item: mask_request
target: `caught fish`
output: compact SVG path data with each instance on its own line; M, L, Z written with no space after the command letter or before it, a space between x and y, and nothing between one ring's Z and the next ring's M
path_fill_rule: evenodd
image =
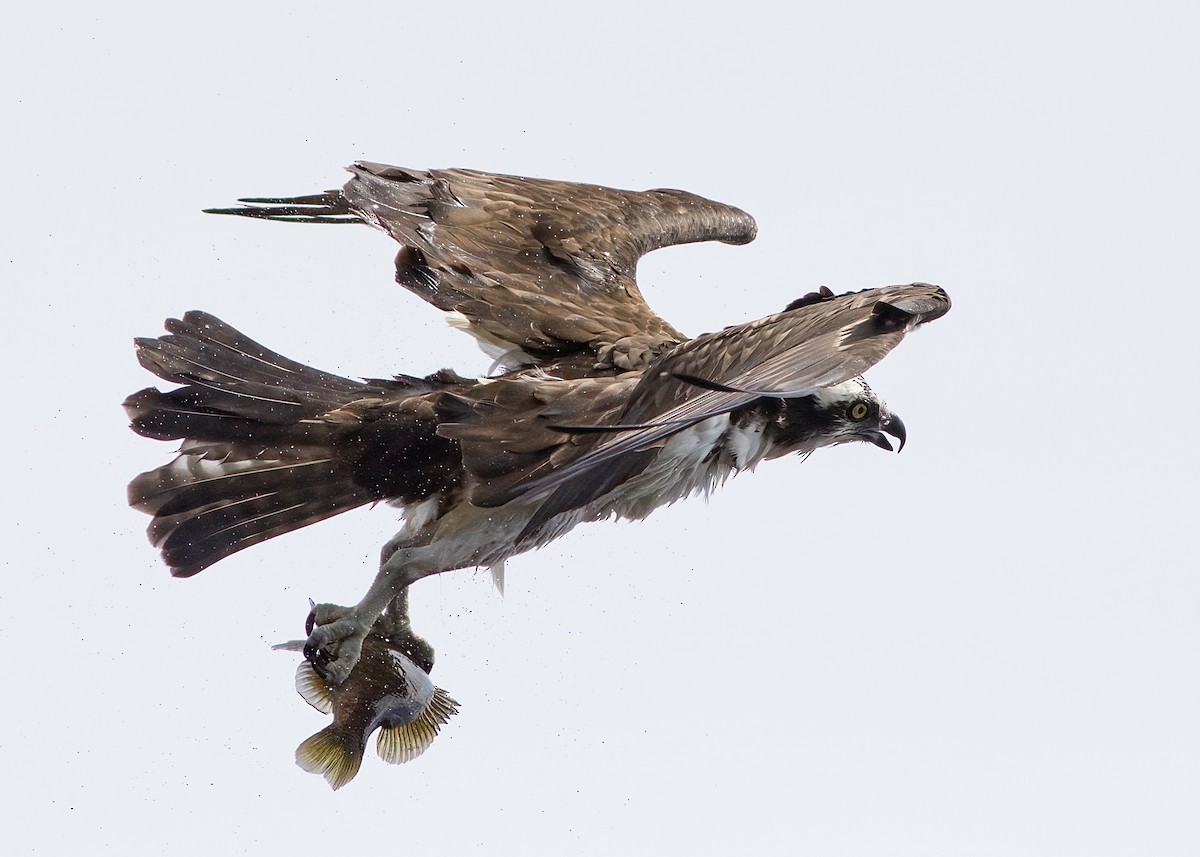
M296 751L296 763L307 772L322 774L335 791L352 780L359 771L369 736L378 729L376 750L385 762L397 764L413 760L427 749L448 719L458 711L458 704L445 691L434 686L428 675L433 665L433 648L406 628L399 633L384 633L379 624L386 623L387 613L364 640L361 658L344 682L334 685L325 680L306 659L296 672L296 689L311 706L334 717L332 723L300 744ZM277 649L302 650L303 640L277 645Z

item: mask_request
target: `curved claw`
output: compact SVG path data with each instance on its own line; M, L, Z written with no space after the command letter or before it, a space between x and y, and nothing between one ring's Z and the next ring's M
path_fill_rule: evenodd
M303 647L304 656L324 679L333 684L339 684L348 677L360 658L363 641L371 626L363 627L348 608L324 604L314 606L306 623L310 630Z
M337 659L319 646L310 641L306 641L303 647L303 653L305 658L316 668L319 673L324 674L324 669L331 661Z

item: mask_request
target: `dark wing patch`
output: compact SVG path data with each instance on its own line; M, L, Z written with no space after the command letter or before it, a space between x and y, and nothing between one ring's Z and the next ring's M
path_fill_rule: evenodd
M785 311L789 311L829 300L835 297L834 293L826 286L821 286L817 291L811 292L791 302L785 307Z

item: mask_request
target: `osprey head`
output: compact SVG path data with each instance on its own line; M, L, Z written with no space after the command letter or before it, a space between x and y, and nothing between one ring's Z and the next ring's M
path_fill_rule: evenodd
M783 410L778 419L782 432L780 445L771 457L794 452L807 453L822 447L863 440L888 451L897 449L885 435L890 435L898 441L898 448L902 449L906 440L906 429L900 418L891 412L860 376L819 391L802 398L782 400Z
M865 441L891 452L895 448L885 435L890 435L899 441L899 449L903 448L906 438L906 429L899 417L893 414L859 375L841 384L819 390L812 397L820 426L818 446L834 445L854 441Z

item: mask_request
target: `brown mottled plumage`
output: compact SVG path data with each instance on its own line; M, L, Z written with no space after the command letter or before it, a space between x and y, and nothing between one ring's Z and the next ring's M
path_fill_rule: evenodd
M361 161L349 168L355 177L340 191L291 199L252 199L245 202L276 203L272 207L215 209L209 211L273 219L325 222L339 218L366 222L388 233L403 246L396 263L396 280L440 309L460 313L481 333L546 359L587 350L613 363L641 360L687 338L648 308L635 281L636 262L644 253L671 245L713 240L742 245L756 237L755 221L743 211L680 190L624 191L591 185L499 175L461 169L420 171Z
M506 558L556 538L580 522L616 516L636 518L766 459L856 440L892 449L885 432L904 441L904 426L858 377L917 326L944 314L951 304L941 288L923 284L885 287L837 296L825 289L805 296L777 315L690 339L649 310L633 278L639 256L658 247L706 239L745 244L756 232L745 212L680 191L635 192L461 170L420 171L359 162L343 190L302 197L242 200L253 205L214 212L291 222L367 222L400 241L396 280L453 317L499 358L506 371L493 379L468 379L446 372L423 378L356 381L313 370L267 350L211 316L195 312L168 323L169 337L137 340L142 365L182 388L166 393L145 389L125 402L136 430L151 437L185 441L176 461L136 478L129 489L132 504L156 517L149 530L176 575L194 573L234 551L358 505L385 499L405 508L405 525L383 551L380 571L366 596L354 608L318 604L306 654L335 684L350 674L371 624L398 592L431 573L478 565L501 569Z

